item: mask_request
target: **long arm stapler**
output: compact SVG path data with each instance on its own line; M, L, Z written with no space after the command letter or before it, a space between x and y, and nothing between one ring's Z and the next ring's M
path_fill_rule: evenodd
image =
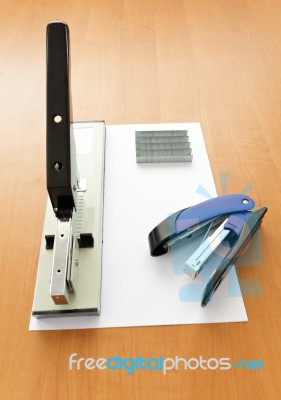
M79 186L77 172L74 133L71 124L71 105L69 85L69 33L67 25L60 23L52 23L47 26L47 139L47 187L50 199L56 219L56 231L54 236L53 257L50 288L50 294L55 304L68 304L69 293L75 292L74 284L71 278L71 263L73 243L72 231L73 215L77 210L77 190Z
M52 22L47 27L47 129L46 142L47 186L49 197L45 217L39 261L32 315L38 318L71 315L94 315L100 313L100 298L102 242L104 168L105 128L104 122L84 123L72 123L70 83L69 29L64 22Z
M148 237L151 256L160 256L170 251L174 246L183 245L200 234L205 233L203 241L199 247L188 259L183 267L183 271L194 279L198 274L214 253L220 246L227 245L228 251L216 262L215 269L207 285L203 294L201 303L202 307L206 306L214 293L237 259L242 253L255 233L261 223L268 208L263 207L255 211L251 211L255 205L254 201L248 196L241 194L221 196L198 204L189 208L178 211L167 218L158 225L150 232Z

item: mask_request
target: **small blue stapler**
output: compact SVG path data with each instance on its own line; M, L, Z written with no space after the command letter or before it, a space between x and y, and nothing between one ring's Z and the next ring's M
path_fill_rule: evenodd
M266 206L251 212L255 206L255 202L248 196L243 194L221 196L205 201L196 205L179 211L171 215L160 223L150 232L148 237L151 256L159 256L169 252L175 245L182 245L200 234L205 233L203 241L194 253L188 258L183 268L184 272L194 279L207 262L215 251L219 251L220 246L227 244L228 252L216 262L215 268L207 284L202 297L201 306L206 306L214 293L235 262L245 249L261 223L264 216L267 211Z

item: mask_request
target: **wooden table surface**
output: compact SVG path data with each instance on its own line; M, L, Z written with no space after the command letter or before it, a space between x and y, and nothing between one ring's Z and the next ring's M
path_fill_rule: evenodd
M281 0L134 0L60 0L0 0L0 180L1 184L0 197L1 228L0 233L0 399L193 399L280 399L281 314L280 309L281 271L280 265L281 181L280 146L281 116ZM263 261L259 265L240 268L238 272L241 279L253 280L261 284L262 294L257 297L244 297L249 322L224 324L42 332L28 332L46 198L45 170L45 27L50 20L63 20L68 23L71 35L73 109L75 121L105 119L107 124L179 122L201 121L202 127L218 193L223 193L220 178L224 172L228 174L228 193L238 193L248 185L252 188L250 193L259 206L267 206L269 210L261 229ZM166 376L159 371L137 371L129 376L126 371L92 370L69 371L68 360L72 352L84 357L166 357L229 357L231 361L256 359L264 362L264 370L187 370L169 371Z

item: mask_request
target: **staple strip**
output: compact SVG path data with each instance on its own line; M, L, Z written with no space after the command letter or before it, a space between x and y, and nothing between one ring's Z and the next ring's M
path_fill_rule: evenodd
M136 131L135 134L136 158L137 163L152 163L175 162L191 162L193 157L187 130L167 130L163 131Z

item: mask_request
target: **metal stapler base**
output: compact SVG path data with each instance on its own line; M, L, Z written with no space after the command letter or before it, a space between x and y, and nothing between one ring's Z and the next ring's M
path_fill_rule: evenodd
M78 200L76 209L73 213L73 222L72 231L73 239L70 276L74 293L70 293L68 297L68 304L55 304L50 293L50 281L52 270L53 251L46 239L52 237L56 230L56 217L49 198L47 204L39 257L37 277L32 311L32 315L37 318L96 315L100 315L102 248L104 179L105 131L105 122L79 122L73 124L74 134L76 145L76 157L79 180L77 187ZM94 240L93 247L80 245L84 234L91 234Z

